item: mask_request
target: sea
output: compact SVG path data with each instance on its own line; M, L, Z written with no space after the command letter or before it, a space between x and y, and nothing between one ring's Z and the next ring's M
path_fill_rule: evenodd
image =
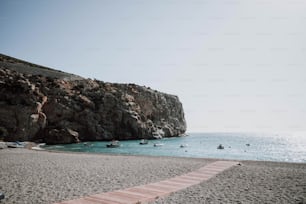
M165 138L157 140L149 140L148 144L144 145L140 145L140 140L134 140L120 141L120 147L114 148L107 148L106 146L110 142L84 142L75 144L57 145L50 145L43 147L48 150L95 153L110 154L135 155L166 156L180 157L207 158L246 160L272 161L289 162L306 163L306 133L282 133L278 134L274 133L220 133L214 132L212 133L188 133L188 136L168 138ZM225 149L220 149L216 148L221 144Z

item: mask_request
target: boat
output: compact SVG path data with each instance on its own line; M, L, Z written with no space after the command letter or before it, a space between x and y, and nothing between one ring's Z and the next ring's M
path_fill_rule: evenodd
M143 139L138 143L141 145L143 145L148 144L148 140L144 139Z
M13 142L7 143L7 147L10 148L24 148L25 146L21 143L17 141L15 142Z
M165 145L162 143L154 143L154 147L157 147Z
M219 144L217 148L218 149L224 149L224 146L221 144Z
M35 147L31 147L32 151L33 150L43 151L44 149L40 147L36 146Z
M107 148L113 148L120 147L120 145L119 141L115 140L116 141L113 141L109 144L106 145Z
M30 148L33 150L36 150L41 151L46 150L41 147L46 145L46 143L41 143L36 146Z
M93 145L94 144L90 144L86 142L85 142L82 144L86 147L92 147Z
M180 148L183 148L188 147L188 144L182 144L181 143Z

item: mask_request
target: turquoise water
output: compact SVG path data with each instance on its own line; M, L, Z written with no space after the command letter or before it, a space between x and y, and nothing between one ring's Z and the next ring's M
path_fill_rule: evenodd
M85 146L84 143L63 145L58 145L46 146L45 149L54 150L80 152L88 152L112 154L139 155L166 156L186 157L205 158L217 158L226 159L249 160L277 161L296 162L306 163L306 134L278 134L232 133L193 133L186 137L168 138L164 138L160 140L149 140L149 144L145 145L139 145L139 140L120 141L121 146L118 148L107 148L106 145L110 142L86 142L90 146ZM216 149L219 144L223 144L224 148L223 150ZM154 143L162 143L163 145L158 147L154 147ZM182 148L179 146L188 144L187 147Z

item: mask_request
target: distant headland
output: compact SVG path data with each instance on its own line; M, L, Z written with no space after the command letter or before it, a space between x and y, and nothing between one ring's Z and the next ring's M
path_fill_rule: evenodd
M127 84L109 83L97 80L88 79L72 74L45 67L0 54L0 135L4 141L25 141L44 142L48 144L71 143L82 141L119 140L161 137L170 137L179 136L185 133L186 129L183 107L177 96L159 92L146 87L133 84Z

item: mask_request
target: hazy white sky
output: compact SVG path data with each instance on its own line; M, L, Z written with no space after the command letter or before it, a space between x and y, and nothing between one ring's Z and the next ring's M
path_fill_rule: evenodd
M0 0L0 52L8 55L90 78L113 82L134 83L147 86L165 92L178 95L184 107L189 131L306 131L306 1L302 0L158 0L151 1L139 0L64 0L41 1L25 0Z

